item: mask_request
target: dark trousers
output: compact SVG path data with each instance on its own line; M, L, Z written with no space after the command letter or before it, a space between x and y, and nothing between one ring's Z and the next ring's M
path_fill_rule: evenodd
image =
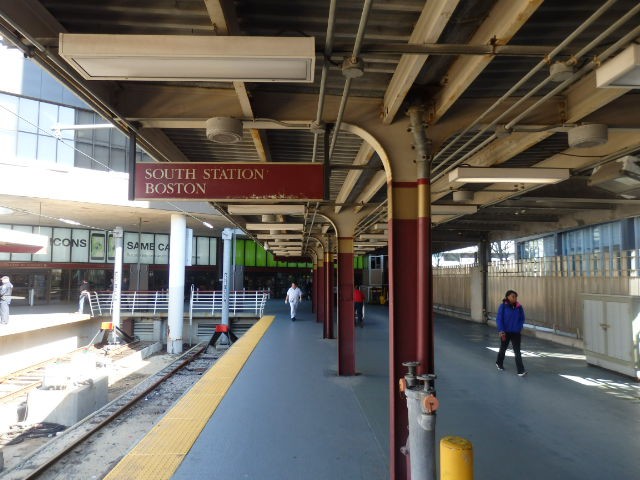
M523 373L525 370L522 360L520 347L521 345L521 334L513 332L506 332L505 340L501 340L501 343L496 362L498 366L502 367L504 360L506 351L510 341L514 351L517 370L518 373Z
M363 323L363 302L354 302L355 313L355 317L356 323L361 324Z

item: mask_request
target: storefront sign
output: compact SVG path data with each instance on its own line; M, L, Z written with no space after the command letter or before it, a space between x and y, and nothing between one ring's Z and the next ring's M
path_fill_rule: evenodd
M194 199L215 201L267 199L280 200L292 199L299 200L322 200L324 195L324 169L322 163L205 163L183 162L181 163L140 163L136 164L135 197L138 201L151 199L160 200L190 200Z

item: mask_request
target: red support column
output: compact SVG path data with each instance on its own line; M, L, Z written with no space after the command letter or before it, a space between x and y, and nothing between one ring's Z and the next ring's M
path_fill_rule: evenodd
M415 297L421 293L417 290L418 270L416 256L418 243L417 200L417 184L413 182L395 182L391 185L393 200L389 221L389 293L390 307L389 311L390 353L390 460L391 478L395 480L404 480L408 478L407 459L401 452L401 448L405 446L408 435L408 424L406 403L400 396L398 389L398 380L404 376L406 370L401 363L418 359L416 336L418 329L417 301Z
M313 265L312 276L312 284L311 291L307 293L310 297L311 303L311 309L312 313L317 313L317 272L318 274L317 265L317 259L314 259Z
M356 374L355 365L355 349L354 306L353 295L354 289L353 252L353 237L339 237L338 242L338 358L338 375L347 376Z
M316 290L317 298L316 321L320 323L324 323L325 312L326 308L325 301L325 289L326 291L325 283L326 281L324 269L324 262L323 258L319 254L318 258L317 279L317 283Z
M324 319L323 338L332 339L334 338L333 326L334 314L333 316L334 296L333 288L334 284L333 279L334 273L333 262L330 252L325 252L325 312Z
M418 178L418 184L417 255L417 283L416 287L417 299L417 329L416 333L417 345L417 353L416 360L420 362L417 372L421 374L428 373L434 373L434 350L433 311L432 276L431 251L430 185L429 178Z

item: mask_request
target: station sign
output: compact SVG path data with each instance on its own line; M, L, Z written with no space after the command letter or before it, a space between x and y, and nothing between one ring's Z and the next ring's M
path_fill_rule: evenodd
M171 163L140 163L136 164L135 191L135 200L206 200L210 201L245 200L324 200L324 168L322 163L265 163L173 162Z

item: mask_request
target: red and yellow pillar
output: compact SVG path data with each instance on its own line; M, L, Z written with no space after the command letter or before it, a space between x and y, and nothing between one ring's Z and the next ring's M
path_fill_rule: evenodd
M355 365L355 349L354 304L353 298L354 288L354 272L353 268L354 248L354 241L353 237L338 237L338 244L338 320L338 375L345 376L356 374Z

